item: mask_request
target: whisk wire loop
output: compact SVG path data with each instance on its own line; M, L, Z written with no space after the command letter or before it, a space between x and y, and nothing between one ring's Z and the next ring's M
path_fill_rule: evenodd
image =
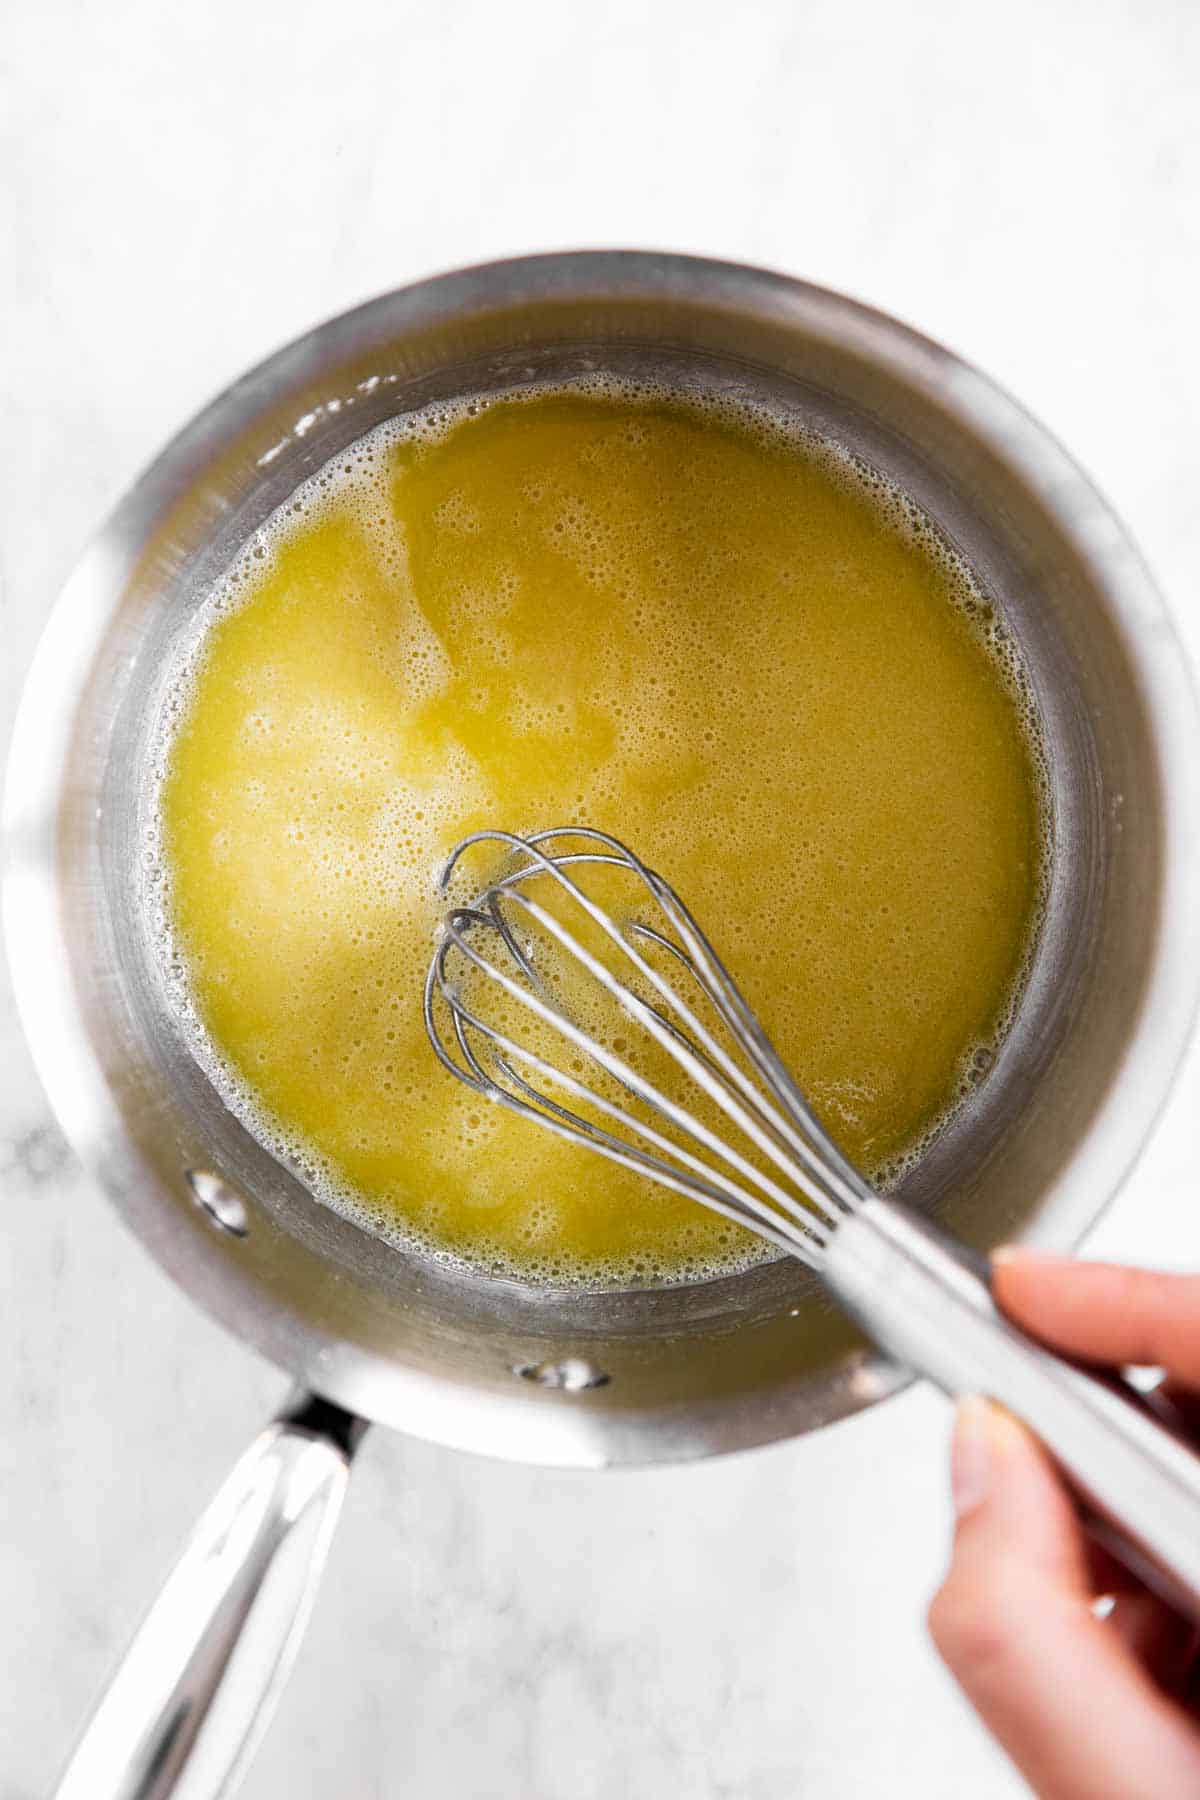
M451 1005L456 1041L471 1074L449 1057L432 1023L432 990L446 992L433 968L426 984L426 1018L434 1048L445 1066L472 1087L512 1111L537 1118L546 1128L574 1142L584 1142L598 1153L685 1196L697 1199L736 1223L746 1224L748 1214L756 1221L754 1228L782 1249L796 1252L793 1237L779 1228L779 1216L764 1201L650 1126L470 1011L459 999ZM527 1082L505 1058L513 1055L550 1082L663 1151L663 1157L653 1155L599 1127L594 1122L564 1107ZM516 1096L486 1071L470 1041L468 1027L496 1047L495 1068L518 1092ZM811 1220L798 1217L794 1227L818 1243L824 1237ZM780 1204L788 1198L778 1189Z
M464 923L479 923L480 908L456 909L447 919L447 937L477 970L494 980L508 995L545 1024L551 1026L627 1090L766 1194L777 1206L804 1219L786 1189L773 1180L624 1059L582 1028L561 1009L479 953L462 929ZM786 1170L787 1163L753 1117L676 1037L664 1027L652 1009L614 976L564 926L529 896L514 890L509 895L574 958L659 1042L697 1083L714 1098L765 1153L773 1154ZM458 992L453 992L453 1008L458 1019L587 1103L611 1111L603 1096L579 1084L558 1068L472 1011ZM611 1116L647 1137L651 1129L622 1108ZM452 989L438 981L444 998L451 999ZM658 1132L653 1135L662 1146L670 1147Z
M512 860L472 901L449 910L426 979L423 1013L429 1037L442 1063L475 1091L676 1192L687 1195L807 1261L815 1261L836 1222L871 1192L825 1133L695 919L674 890L615 837L591 828L555 828L525 837L498 831L480 831L463 840L445 864L440 884L445 892L464 854L474 845L502 846ZM768 1165L759 1165L572 1015L548 985L523 927L549 941L674 1062L697 1092L711 1101ZM484 1016L452 971L451 958L461 958L486 995L490 983L630 1096L638 1108L665 1123L667 1131ZM580 910L655 1001L636 989L526 888L544 875ZM659 911L659 924L625 912L618 919L575 879L598 867L630 874ZM690 981L725 1033L726 1043L649 957L663 952ZM502 946L511 968L489 959L472 940L485 932ZM449 1015L453 1048L443 1036L442 1019ZM586 1109L578 1113L546 1088Z
M819 1123L689 909L669 884L616 838L593 828L552 828L524 839L502 832L482 832L464 840L449 860L442 879L445 885L461 853L475 842L498 839L528 859L494 883L489 899L503 892L520 893L519 885L536 869L545 870L594 920L693 1031L706 1040L713 1055L766 1129L777 1134L792 1156L799 1158L841 1211L851 1210L870 1190ZM564 870L577 864L602 864L634 872L684 941L682 947L632 919L624 932ZM671 987L629 944L626 931L668 947L693 975L740 1050L780 1104L778 1109L767 1106L762 1089L728 1058ZM567 850L548 856L542 846L555 839L585 839L604 845L604 851ZM825 1207L824 1191L808 1198Z

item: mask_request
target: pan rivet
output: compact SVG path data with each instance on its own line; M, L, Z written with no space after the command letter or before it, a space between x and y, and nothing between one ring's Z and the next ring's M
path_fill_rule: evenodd
M236 1237L248 1236L249 1225L246 1206L240 1196L215 1174L202 1170L185 1170L185 1177L196 1201L212 1225L223 1232Z
M582 1358L568 1358L558 1361L514 1366L514 1374L539 1385L571 1392L577 1392L606 1385L611 1379L608 1374Z

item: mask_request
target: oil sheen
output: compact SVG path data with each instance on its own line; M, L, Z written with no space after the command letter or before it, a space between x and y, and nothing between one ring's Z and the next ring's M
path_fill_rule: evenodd
M166 708L155 836L167 957L196 1052L239 1115L329 1203L399 1243L535 1281L637 1285L724 1273L763 1254L743 1232L481 1101L439 1068L424 1038L419 999L436 921L435 870L456 838L478 827L588 823L617 833L665 874L694 910L833 1134L862 1169L886 1180L929 1139L1004 1031L1036 931L1047 844L1038 732L1018 654L984 595L917 509L848 455L751 407L599 382L441 410L387 425L337 459L286 504L209 599L193 651Z

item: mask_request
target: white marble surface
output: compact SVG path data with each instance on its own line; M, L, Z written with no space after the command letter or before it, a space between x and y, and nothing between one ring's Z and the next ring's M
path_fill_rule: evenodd
M326 313L436 268L531 248L620 243L694 250L773 264L853 292L923 325L1006 381L1074 448L1127 515L1200 655L1200 332L1200 14L1189 0L1017 0L985 10L950 0L760 0L591 6L490 0L208 0L203 6L20 0L6 14L0 81L0 478L4 736L22 672L59 581L94 523L172 428L242 367ZM946 1551L945 1413L929 1393L920 1392L810 1440L699 1469L589 1478L489 1465L379 1432L368 1439L307 1646L246 1792L250 1800L658 1800L862 1800L875 1794L1001 1800L1022 1791L933 1662L920 1620ZM4 989L0 994L0 1368L0 1800L41 1794L197 1506L285 1386L175 1294L79 1177L33 1078ZM1173 1264L1197 1263L1200 1064L1193 1056L1159 1133L1095 1247Z

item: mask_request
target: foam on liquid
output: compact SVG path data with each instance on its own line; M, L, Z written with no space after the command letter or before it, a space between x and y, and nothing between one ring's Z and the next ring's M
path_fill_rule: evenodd
M887 1181L914 1159L988 1061L1006 1029L1035 937L1048 857L1048 814L1038 725L1018 651L971 575L916 506L852 456L753 407L598 378L571 387L464 403L389 422L333 461L282 506L214 592L163 713L159 798L149 854L165 971L196 1054L235 1112L328 1203L401 1245L536 1281L636 1285L725 1274L765 1254L748 1234L477 1099L438 1067L425 1041L419 1000L438 909L433 875L456 838L486 824L522 830L575 821L614 830L667 876L690 904L833 1133L863 1170Z

